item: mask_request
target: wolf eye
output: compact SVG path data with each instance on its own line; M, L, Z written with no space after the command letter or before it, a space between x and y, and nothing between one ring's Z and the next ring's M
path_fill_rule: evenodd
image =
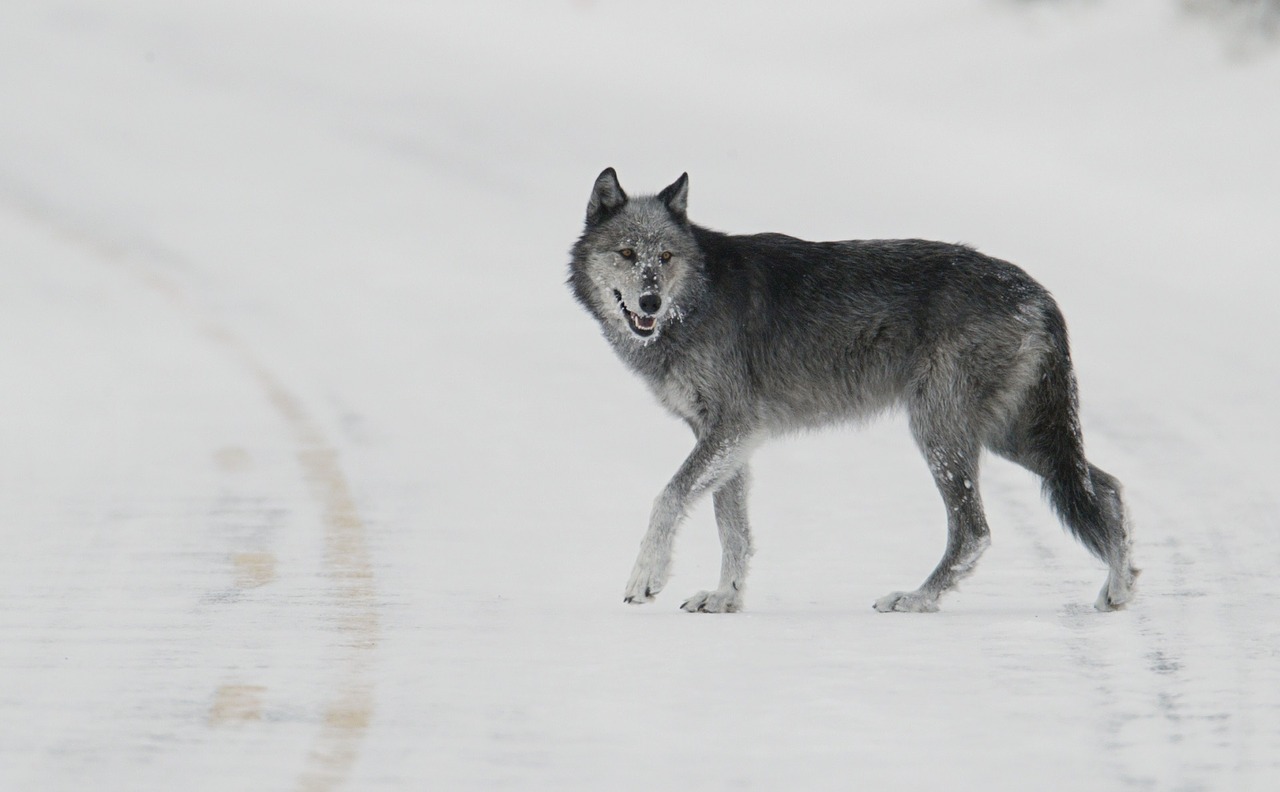
M670 261L672 257L672 253L669 251L665 251L660 254L660 259L664 262Z
M634 256L634 250L630 248L625 248L619 251L619 253L623 258L628 259L632 259Z

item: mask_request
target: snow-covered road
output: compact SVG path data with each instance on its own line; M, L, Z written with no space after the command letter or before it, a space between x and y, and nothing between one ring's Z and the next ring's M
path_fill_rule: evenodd
M252 2L205 4L48 0L0 7L0 735L0 790L803 789L1272 790L1280 781L1280 496L1276 293L1280 283L1280 50L1238 58L1222 29L1155 0L1049 5L998 2L836 3L786 13L767 5ZM728 231L778 230L812 238L919 236L966 242L1021 264L1056 293L1072 326L1091 458L1124 480L1136 529L1141 596L1129 611L1099 615L1090 606L1106 572L1060 530L1027 473L988 459L982 480L995 542L976 574L932 616L877 615L875 597L919 582L943 551L942 506L900 419L774 443L757 453L752 505L757 547L745 614L698 618L676 610L683 596L714 582L720 561L709 507L683 528L672 583L654 605L626 608L620 598L651 500L691 443L617 361L564 289L565 265L595 173L612 164L632 192L656 189L688 169L694 219Z

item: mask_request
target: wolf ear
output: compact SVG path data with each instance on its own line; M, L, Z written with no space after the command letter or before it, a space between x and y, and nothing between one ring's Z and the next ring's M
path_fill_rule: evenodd
M658 197L676 217L682 220L686 219L688 189L688 175L686 171L675 182L664 189Z
M587 222L590 224L599 222L607 216L624 205L628 199L619 182L615 170L609 166L596 179L587 210Z

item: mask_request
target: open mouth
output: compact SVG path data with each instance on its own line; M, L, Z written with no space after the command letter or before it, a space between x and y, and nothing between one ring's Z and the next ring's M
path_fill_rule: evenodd
M614 290L613 295L624 313L633 332L640 337L649 337L654 333L657 323L656 316L643 316L631 311L624 302L620 291Z

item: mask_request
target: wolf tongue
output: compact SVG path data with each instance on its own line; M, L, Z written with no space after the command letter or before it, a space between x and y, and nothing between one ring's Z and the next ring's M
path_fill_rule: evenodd
M653 317L642 317L633 313L633 320L637 327L643 330L648 330L653 328L656 323L656 319Z

